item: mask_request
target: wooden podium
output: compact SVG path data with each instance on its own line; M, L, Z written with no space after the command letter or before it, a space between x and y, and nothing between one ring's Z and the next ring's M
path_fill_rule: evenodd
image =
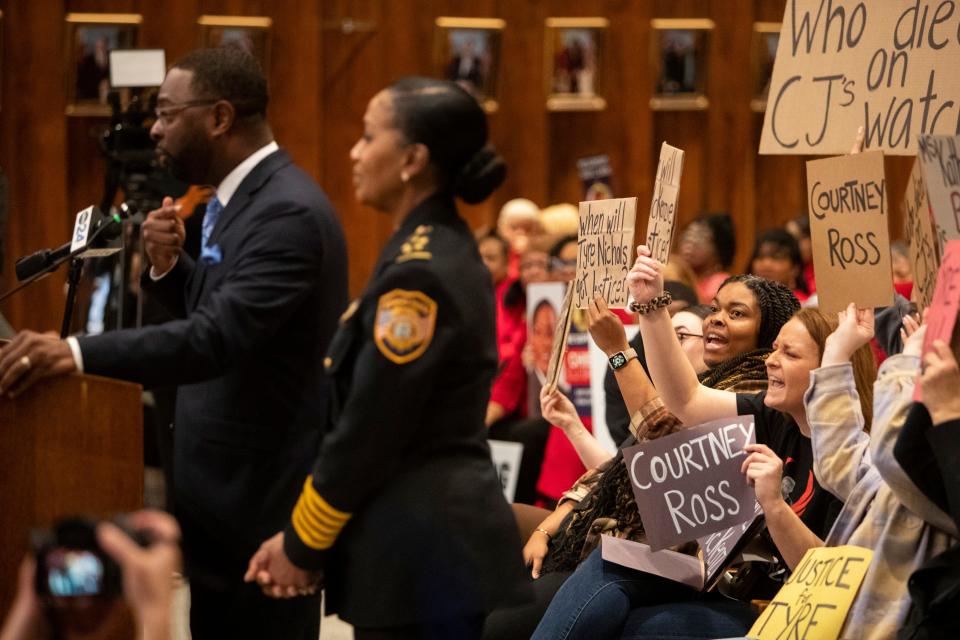
M95 516L108 516L141 508L143 495L143 448L141 386L127 382L88 375L75 375L43 380L15 399L0 397L0 564L0 620L5 615L15 594L18 566L28 546L28 532L31 527L47 527L63 516L81 514Z

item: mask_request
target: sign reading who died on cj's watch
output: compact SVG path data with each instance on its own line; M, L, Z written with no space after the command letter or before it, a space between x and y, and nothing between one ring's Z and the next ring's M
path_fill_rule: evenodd
M754 416L741 416L733 419L716 420L622 450L639 511L643 516L649 546L655 551L684 542L691 541L754 519L755 491L739 470L746 456L744 448L755 441Z
M860 309L892 305L894 295L890 260L886 187L882 152L876 151L807 162L807 182L814 264L818 283L819 308L828 315L843 310L853 301Z
M585 309L597 296L602 297L610 308L626 308L629 294L626 283L626 276L633 263L632 249L635 224L637 198L632 198L614 199L580 202L579 210L577 273L574 283L573 304L575 309Z
M960 58L960 6L953 0L786 0L760 145L760 154L808 154L823 155L845 153L853 133L862 125L865 130L864 149L882 149L892 155L914 155L919 134L956 134L960 123L960 76L957 72L957 62Z

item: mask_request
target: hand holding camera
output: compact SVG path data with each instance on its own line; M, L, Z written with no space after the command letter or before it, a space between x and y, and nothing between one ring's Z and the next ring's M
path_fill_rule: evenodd
M34 554L25 558L21 566L17 597L0 634L0 640L16 640L51 637L50 624L59 629L87 632L96 628L112 609L118 595L122 594L144 632L143 639L169 638L170 610L173 593L173 575L181 569L180 530L173 516L157 511L140 511L112 522L99 522L82 518L71 518L60 521L52 530L35 532L32 537Z

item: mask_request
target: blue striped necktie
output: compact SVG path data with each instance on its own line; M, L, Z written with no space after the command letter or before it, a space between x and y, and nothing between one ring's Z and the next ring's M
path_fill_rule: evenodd
M207 204L205 214L202 223L202 248L207 247L214 228L223 209L223 206L217 197L213 197Z

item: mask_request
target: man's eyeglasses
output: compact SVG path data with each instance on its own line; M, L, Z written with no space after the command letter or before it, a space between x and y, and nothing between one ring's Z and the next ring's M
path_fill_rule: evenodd
M577 265L577 260L574 258L569 260L565 260L555 257L551 259L550 264L552 270L575 269Z
M681 343L688 339L693 338L703 338L703 335L699 334L695 334L683 332L677 332L676 334L678 339Z
M208 106L214 104L220 100L207 99L205 100L196 100L179 103L169 104L162 106L156 108L154 112L157 119L163 120L165 122L170 122L173 117L186 109L199 106Z

